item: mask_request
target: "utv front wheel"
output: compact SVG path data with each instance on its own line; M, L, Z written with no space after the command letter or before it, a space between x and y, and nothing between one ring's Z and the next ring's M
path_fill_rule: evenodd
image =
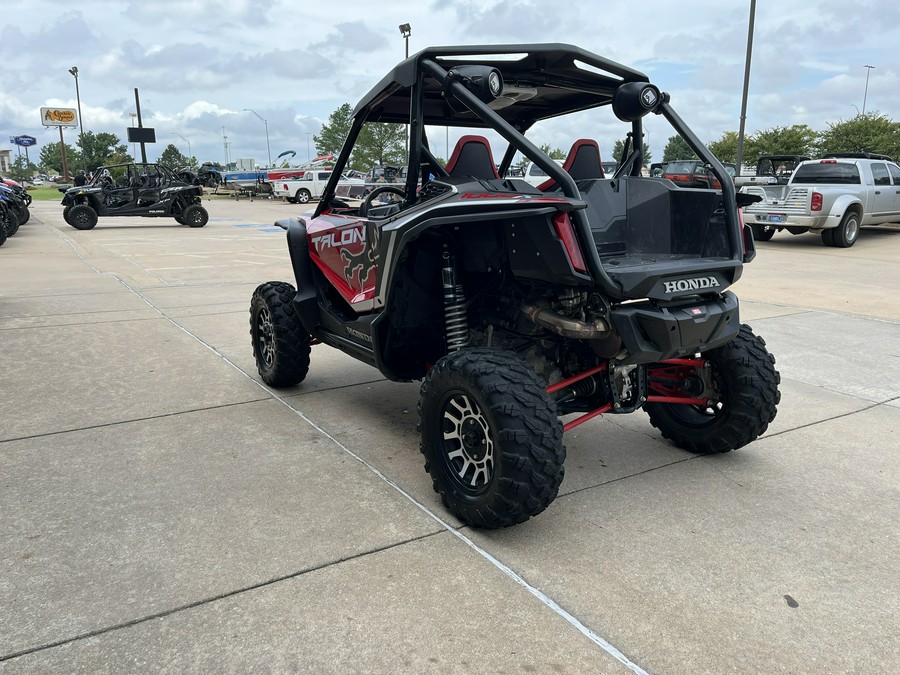
M189 226L195 228L203 227L207 224L209 217L207 210L203 206L196 204L190 204L183 212L181 216L183 222Z
M708 405L693 405L673 403L649 403L644 406L652 425L678 447L695 453L722 453L737 449L751 442L766 431L769 423L775 418L780 397L779 388L780 376L775 367L775 358L766 350L764 340L753 334L749 326L743 325L735 338L724 345L703 354L706 366L690 367L661 365L650 369L651 394L675 395L708 399ZM667 387L663 392L653 387Z
M68 215L68 221L70 225L79 230L90 230L97 224L98 216L96 211L90 206L86 204L79 204L72 207Z
M310 338L296 314L291 303L296 291L290 284L280 282L268 282L257 287L251 300L250 315L251 335L255 360L260 377L266 384L276 388L293 386L301 382L307 375L310 363Z
M432 477L434 490L440 494L444 505L465 523L477 527L492 529L520 523L541 512L555 499L564 475L565 449L562 442L562 427L544 385L527 365L511 353L496 349L481 348L461 350L441 358L428 373L421 387L418 408L421 450L426 460L425 467Z

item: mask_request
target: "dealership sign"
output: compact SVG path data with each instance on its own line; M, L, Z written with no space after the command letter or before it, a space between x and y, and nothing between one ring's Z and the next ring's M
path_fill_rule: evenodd
M21 136L10 137L10 142L11 144L23 147L28 147L36 145L37 141L36 138L30 136L24 135L19 135Z
M43 126L57 126L78 127L77 109L41 107L40 111Z

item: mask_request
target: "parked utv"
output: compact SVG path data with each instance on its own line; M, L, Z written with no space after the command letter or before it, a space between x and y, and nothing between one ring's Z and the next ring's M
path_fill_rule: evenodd
M261 380L273 387L293 387L308 375L312 344L327 344L373 366L392 381L422 380L417 421L426 468L446 507L467 524L490 529L519 523L544 510L556 497L564 476L564 432L597 416L646 411L652 424L678 447L697 453L723 453L755 441L777 414L779 376L762 339L740 322L737 296L728 290L754 255L753 237L742 224L730 175L674 111L669 100L643 73L563 43L428 48L397 65L356 106L347 140L313 218L277 222L285 229L296 285L273 281L258 286L250 303L250 334ZM356 207L335 198L336 184L367 124L409 124L409 171L402 186L378 186ZM642 118L650 113L663 116L716 176L722 188L681 188L664 178L642 177ZM589 138L575 140L562 167L524 135L536 122L572 113L585 129L598 129L609 110L626 125L624 160L612 176L604 177L598 143ZM465 131L445 166L433 155L426 130L443 139L445 124ZM549 175L537 188L508 174L518 152ZM509 143L497 165L484 131Z
M177 222L194 227L203 227L208 221L208 213L201 203L202 187L181 179L168 167L158 164L129 163L100 167L94 174L92 181L85 185L65 189L62 202L64 220L78 230L90 230L96 225L99 216L122 216L173 217Z

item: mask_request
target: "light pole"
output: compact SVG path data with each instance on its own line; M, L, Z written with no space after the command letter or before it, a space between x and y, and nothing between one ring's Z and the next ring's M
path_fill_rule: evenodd
M268 125L266 120L255 111L251 109L243 109L252 113L258 118L258 119L264 123L265 127L266 138L268 158L268 163L267 167L271 167L272 164L271 159L271 153L269 148L269 144Z
M735 165L738 175L742 174L743 150L749 82L751 69L752 48L754 29L756 4L756 0L751 0L750 5L750 12L748 26L748 34L745 61L745 66L742 97L741 111L739 125L738 142Z
M176 132L173 132L173 133L187 143L189 152L188 157L189 163L190 163L192 159L191 146L190 141L182 135Z
M83 163L83 168L87 174L86 159L86 150L84 146L83 127L83 123L80 102L80 93L78 77L79 72L77 67L73 66L68 71L75 79L77 104L80 132L80 141Z
M401 34L405 41L405 58L409 58L409 38L411 34L411 27L409 23L405 23L398 26Z
M405 58L409 59L409 38L411 34L411 27L409 23L399 24L399 30L405 42ZM410 135L410 128L407 124L406 143L406 151L409 155Z
M135 126L135 119L138 115L134 112L130 112L131 122L131 127L134 128ZM136 158L136 143L133 142L133 152L132 159Z
M869 65L863 65L867 70L864 97L862 109L862 114L865 115L866 105L867 92L869 80L870 71L876 67Z
M311 162L310 146L310 142L311 132L306 132L307 140L307 147L308 163Z

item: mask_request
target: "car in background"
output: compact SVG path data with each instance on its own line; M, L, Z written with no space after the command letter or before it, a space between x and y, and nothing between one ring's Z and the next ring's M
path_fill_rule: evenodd
M701 160L676 160L668 163L662 173L662 177L670 180L681 187L721 189L721 185L708 167ZM733 180L736 173L735 164L723 163L724 167Z

